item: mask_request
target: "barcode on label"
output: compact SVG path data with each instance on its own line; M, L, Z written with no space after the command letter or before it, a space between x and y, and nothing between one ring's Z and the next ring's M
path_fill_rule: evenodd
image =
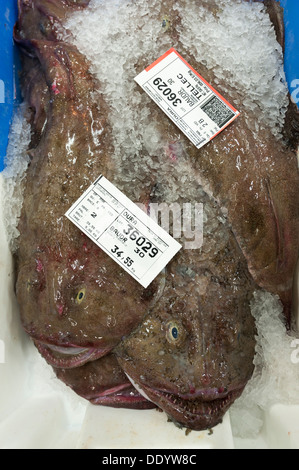
M219 126L219 128L223 127L226 124L234 117L234 114L228 106L216 96L213 96L209 101L204 104L201 108L209 117L209 118Z

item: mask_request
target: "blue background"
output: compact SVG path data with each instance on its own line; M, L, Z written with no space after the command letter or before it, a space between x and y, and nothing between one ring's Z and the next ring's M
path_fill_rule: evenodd
M18 87L18 78L17 74L18 68L18 54L16 46L13 44L12 33L14 24L17 18L17 0L0 0L0 47L2 62L0 65L0 171L2 171L4 164L4 159L6 152L8 134L14 107L20 102L20 97ZM294 91L294 87L292 87L292 81L296 79L299 80L299 13L299 0L280 0L280 3L285 9L286 42L285 59L285 70L290 92Z

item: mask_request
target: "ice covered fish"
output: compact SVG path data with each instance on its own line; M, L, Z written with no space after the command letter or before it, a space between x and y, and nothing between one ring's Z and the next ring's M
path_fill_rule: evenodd
M162 275L147 289L141 287L113 261L67 220L64 214L87 187L102 173L109 177L111 167L109 155L112 151L109 125L106 120L108 109L100 94L96 102L91 95L96 92L95 82L88 69L88 63L75 47L56 41L29 38L31 22L26 21L23 15L27 14L36 21L34 14L39 10L39 18L44 10L38 7L46 3L49 8L62 2L36 2L21 2L21 19L16 31L17 41L26 53L24 61L24 94L32 110L32 143L29 151L31 159L27 174L22 212L19 227L20 234L17 256L17 281L16 288L24 329L34 338L35 343L50 363L58 367L77 366L87 361L102 356L120 341L141 319L156 299L163 281ZM20 29L28 25L29 31Z
M224 68L219 76L218 58L208 53L203 64L196 47L203 51L202 43L218 29L228 30L222 21L231 10L249 16L252 10L259 12L253 24L262 24L262 5L226 0L215 2L200 1L160 2L94 0L80 3L80 9L67 20L65 6L77 3L54 0L23 0L16 39L26 54L24 87L26 98L32 109L33 139L21 220L17 272L17 292L23 324L43 355L67 382L79 374L82 364L114 351L120 366L136 389L182 426L197 430L211 427L220 422L225 412L243 389L252 373L255 342L255 327L249 306L255 290L261 286L279 294L285 305L286 315L289 321L291 283L298 246L298 176L295 154L263 118L268 114L251 98L246 99L246 82L235 83L231 72ZM146 291L103 253L64 217L64 213L101 172L135 202L142 203L145 210L150 211L153 204L161 208L177 209L178 220L184 218L177 238L184 247ZM137 73L174 46L183 57L241 111L241 117L205 148L197 150L136 85L134 79ZM190 248L190 231L195 238L196 230L186 231L187 218L184 209L189 203L193 216L195 204L203 204L203 242ZM200 35L206 23L210 27L203 39ZM176 232L176 219L173 215L170 230ZM242 68L236 63L231 69L239 73Z
M199 185L194 184L192 192L199 197L204 205L206 217L204 241L201 250L185 250L179 253L168 266L165 286L163 296L150 313L132 333L124 339L114 351L121 366L136 388L146 397L166 412L171 419L182 426L196 430L211 428L220 422L228 408L242 392L253 371L253 361L255 350L255 326L250 310L250 302L256 286L248 270L246 261L229 226L222 217L218 206L204 193ZM189 177L194 178L191 166Z
M273 108L273 103L280 92L274 94L275 84L270 81L264 91L265 109L248 94L256 90L246 90L246 81L238 83L229 67L229 63L219 66L213 58L203 54L205 37L195 41L198 26L202 20L210 23L215 29L224 32L223 18L233 11L234 2L224 1L219 2L207 1L191 2L184 0L175 5L177 16L174 26L177 32L175 46L185 60L211 84L217 83L217 90L237 106L241 114L237 120L208 145L199 150L184 136L177 133L177 129L152 101L143 98L150 110L152 120L159 126L162 141L161 148L168 150L170 146L183 148L188 155L194 169L194 177L199 179L208 193L212 193L226 215L241 248L247 260L249 269L258 285L279 296L283 304L287 327L292 324L292 305L294 276L299 250L299 181L298 162L296 153L298 141L296 134L298 113L290 102L284 129L279 132L279 125L275 122L272 128L267 121L268 107ZM276 1L266 1L267 7L272 20L276 26L277 36L283 45L283 13ZM216 122L221 120L221 110L214 107L207 111L207 116ZM252 6L235 2L235 6L245 13ZM231 44L227 51L227 62L232 59ZM138 73L145 67L143 58L137 68ZM187 104L192 97L190 91L190 96L182 95ZM171 9L171 2L164 2L164 7ZM235 65L237 77L239 65ZM181 77L182 82L189 78ZM170 80L179 78L169 76ZM263 7L256 5L256 10ZM212 65L216 64L214 72Z
M156 190L164 201L169 185L180 194L183 183L184 192L190 183L183 168L187 161L193 170L188 170L219 203L223 217L227 219L245 257L250 272L258 284L279 295L284 304L287 323L290 323L292 280L298 252L298 170L295 152L296 142L285 139L280 134L287 94L279 75L279 64L282 59L281 49L274 36L273 27L261 4L227 1L202 1L194 2L153 2L149 8L142 2L118 2L117 8L106 8L105 2L99 2L101 13L96 11L97 1L91 4L91 35L95 35L97 21L105 17L105 25L114 25L101 30L101 47L91 43L82 32L83 22L78 15L67 24L76 35L76 43L89 57L96 56L93 69L102 79L106 98L111 104L110 120L115 130L113 137L117 151L113 157L118 161L119 183L125 186L126 180L137 181L132 166L145 175L146 164L151 168L147 175L158 174ZM209 377L212 387L203 387L204 378L199 359L193 361L198 365L196 385L192 386L192 368L188 360L188 339L191 335L184 316L178 309L172 325L173 311L169 306L175 306L179 293L175 295L173 301L162 307L164 301L170 294L167 280L162 301L158 303L137 329L116 348L120 363L134 384L177 421L198 428L215 424L236 395L242 391L242 376L237 361L230 362L229 354L225 351L227 370L238 370L237 380L230 383L233 372L225 377L222 383L217 372ZM209 145L198 151L192 145L148 98L131 85L136 75L171 47L175 47L186 60L242 112L240 118ZM266 38L262 35L256 47L250 40L251 58L262 50L265 55L251 64L243 58L248 55L248 50L240 45L240 27L247 37L261 34L261 29L256 33L256 25L266 30ZM281 12L273 2L266 2L272 21L277 24L277 38L283 38ZM197 328L201 333L201 345L213 338L211 330ZM235 43L229 43L228 33L235 29ZM191 400L185 381L190 383L195 394ZM163 167L169 167L167 183L163 178ZM210 308L217 304L218 294L210 300ZM215 358L210 362L207 354L207 363L217 370ZM174 333L172 351L169 343L172 326ZM113 74L118 76L117 87L112 87ZM250 366L252 353L249 346L246 352ZM179 337L182 331L183 343L175 342L175 336ZM247 339L254 334L252 325L248 329ZM185 275L192 273L186 267L191 261L185 264ZM194 319L196 310L189 312L189 317ZM289 113L285 126L290 129ZM109 54L109 68L104 64ZM243 23L236 29L236 20ZM173 262L166 270L172 272ZM263 41L269 48L261 48ZM260 66L269 57L266 66ZM281 109L276 100L282 100ZM257 70L264 75L261 80ZM214 327L218 323L213 316Z
M79 367L66 369L54 368L54 371L59 379L72 389L75 393L89 401L95 405L130 408L135 409L148 409L155 408L154 404L143 397L132 385L122 370L113 354L109 354L104 357L87 363Z
M246 91L242 87L232 86L227 75L227 80L217 78L217 90L238 104L241 115L230 127L209 145L198 151L186 140L187 150L194 166L194 170L206 181L206 187L210 189L221 206L227 210L227 215L239 244L248 262L249 269L257 283L262 287L279 296L283 304L287 325L291 326L293 286L294 274L297 262L299 249L299 176L297 155L298 135L295 139L295 125L291 134L290 127L292 122L296 125L295 115L298 119L298 113L289 103L289 111L285 124L288 133L276 133L266 123L265 112L259 112L257 106L253 111L246 98ZM216 77L213 71L200 62L200 51L195 42L187 49L183 43L186 25L184 15L190 2L181 1L178 10L182 16L182 24L178 27L181 37L179 48L185 58L211 83L215 83ZM266 1L270 16L276 27L277 35L283 46L283 11L275 1ZM224 7L216 2L196 2L209 8L214 7L213 14L216 19L215 24L220 23ZM270 90L264 89L264 95L268 97L268 103L275 99L275 95L271 96L271 81ZM168 137L171 141L175 134L170 132ZM165 124L164 130L169 133L169 127Z
M93 0L89 6L90 28L88 35L83 32L85 18L76 13L66 24L75 36L75 43L90 59L94 58L92 69L101 79L106 98L110 105L109 121L113 127L114 153L120 173L120 185L124 182L124 169L133 161L137 148L139 159L147 154L161 156L164 152L171 156L174 166L185 152L194 168L194 175L217 200L230 223L248 263L250 271L259 285L280 297L283 303L287 326L291 325L291 311L292 287L299 246L299 181L296 151L298 140L298 113L289 100L283 72L283 11L274 0L264 2L245 2L229 0L208 0L153 3L151 7L140 1L132 3L124 1L109 3ZM185 60L241 112L240 117L208 145L198 150L194 146L144 93L133 85L134 77L173 46ZM211 106L207 116L216 122L225 116L217 106ZM97 30L97 22L102 22L100 45L92 40ZM185 93L186 107L192 98ZM115 75L118 77L117 86L112 86ZM105 58L109 54L109 68ZM168 80L178 80L175 76Z

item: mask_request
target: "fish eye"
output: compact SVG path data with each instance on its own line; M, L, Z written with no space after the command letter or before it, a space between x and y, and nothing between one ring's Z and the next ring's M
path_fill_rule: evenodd
M164 31L168 31L170 27L170 19L167 17L163 17L162 20L162 27Z
M84 300L86 292L86 290L87 289L83 288L81 289L80 289L76 296L76 299L75 300L77 304L79 304Z
M183 328L181 324L175 321L169 321L166 325L166 338L169 343L172 344L176 345L181 343L185 336L185 333Z

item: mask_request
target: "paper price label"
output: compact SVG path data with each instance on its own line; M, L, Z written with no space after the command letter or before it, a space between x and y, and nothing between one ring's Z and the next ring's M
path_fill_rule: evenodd
M137 76L135 80L143 89L192 142L198 148L200 148L212 139L235 119L240 113L230 104L200 75L180 56L176 50L172 48L168 51L155 62Z
M174 239L154 221L110 182L104 176L100 176L84 193L64 215L71 221L145 288L149 285L181 248L180 244Z

